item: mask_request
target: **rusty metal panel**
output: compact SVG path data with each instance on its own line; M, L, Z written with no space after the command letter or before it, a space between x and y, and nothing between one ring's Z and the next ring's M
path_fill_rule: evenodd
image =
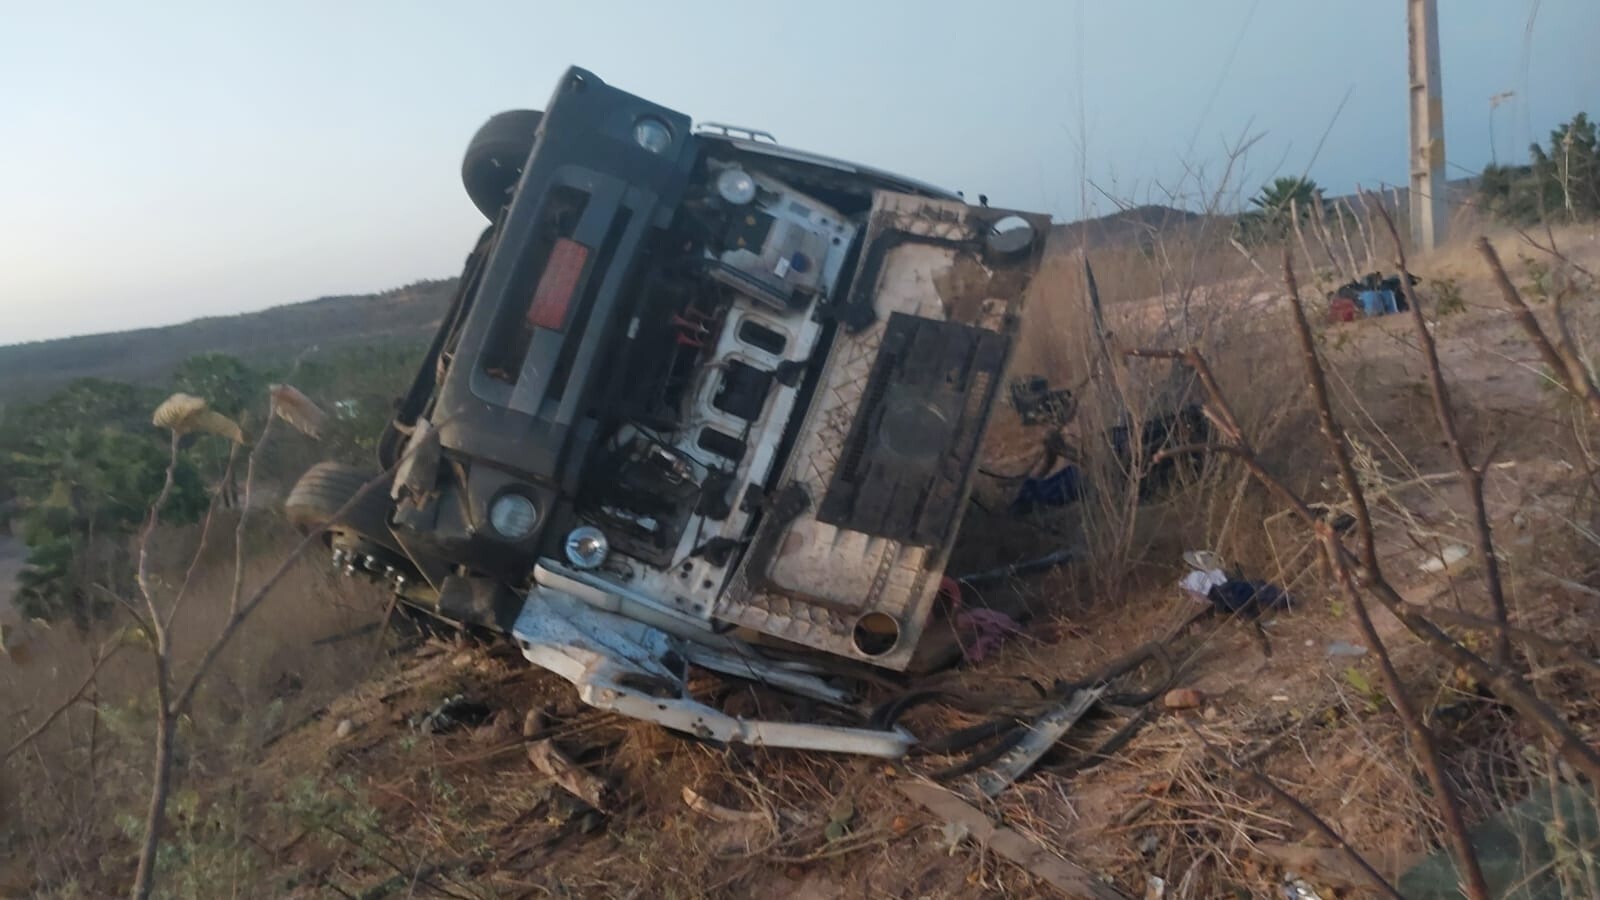
M976 454L985 410L993 401L1010 342L1005 336L964 324L893 313L885 326L885 335L852 427L816 518L829 525L921 546L935 546L948 535L951 522L959 518L963 482Z
M996 384L1002 381L1025 290L1040 259L1048 217L1023 216L1037 235L1029 246L995 252L994 223L1013 213L906 195L881 193L876 198L851 289L835 303L840 324L818 384L754 540L714 612L718 619L801 645L899 670L909 665L930 611L966 504L978 446L987 427ZM845 469L854 501L828 500L847 449L854 449L851 432L872 427L857 420L862 409L885 411L867 396L886 343L901 340L909 318L933 340L955 342L935 355L959 354L963 341L975 356L967 362L973 376L960 393L964 405L947 443L972 449L945 454L951 466L938 477L937 513L907 517L903 506L870 527L833 507L840 504L854 509L862 496L881 498L885 486ZM882 382L884 394L918 384L925 374L906 370L904 358L898 374ZM872 458L878 475L885 475L886 461Z

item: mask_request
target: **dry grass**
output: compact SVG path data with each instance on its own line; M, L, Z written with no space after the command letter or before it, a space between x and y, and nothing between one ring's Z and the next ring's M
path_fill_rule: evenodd
M91 874L125 879L131 844L123 820L141 807L147 796L153 677L145 651L127 637L124 648L101 669L89 694L66 712L56 726L0 770L0 832L16 852L15 861L33 860L39 889L71 884ZM370 636L324 649L311 642L375 620L385 602L376 591L334 577L320 558L298 564L252 626L251 637L220 662L198 698L194 714L182 723L186 754L182 762L186 781L202 784L258 754L265 741L369 675L381 660ZM0 744L8 746L38 718L63 703L92 666L90 649L118 626L114 621L85 636L67 627L30 627L26 660L0 659L0 695L17 714L0 725ZM197 574L190 603L173 637L177 666L191 665L226 619L226 600L232 588L231 548L217 541ZM266 578L294 541L286 525L270 520L251 529L246 586ZM179 581L198 538L196 528L168 528L158 537L157 577L166 582Z
M254 623L188 725L185 782L197 788L174 835L173 893L183 893L183 872L210 876L248 896L312 896L386 889L391 896L905 896L1045 895L1043 883L911 808L892 786L949 760L915 758L904 765L746 748L714 748L578 707L564 684L485 650L440 645L344 692L373 662L369 638L322 650L304 643L371 616L378 601L333 582L309 561ZM1017 369L1078 387L1084 403L1070 434L1100 490L1077 510L984 536L962 559L1003 563L1070 540L1089 548L1092 563L1026 583L1037 622L994 659L956 676L956 684L989 689L1082 676L1171 628L1193 611L1171 588L1181 550L1210 546L1254 574L1292 585L1300 605L1267 618L1271 657L1248 628L1214 621L1177 640L1183 683L1203 692L1206 704L1186 721L1161 715L1112 760L1072 776L1038 773L1004 794L992 811L1014 828L1142 895L1152 877L1164 880L1167 897L1281 896L1285 869L1296 869L1329 897L1361 895L1283 848L1323 849L1270 799L1206 757L1200 738L1260 767L1305 802L1391 877L1441 842L1435 806L1410 762L1404 732L1378 691L1371 658L1329 657L1327 645L1356 638L1299 532L1232 462L1216 459L1160 497L1140 501L1098 436L1110 426L1185 402L1187 385L1154 364L1101 357L1077 259L1057 253L1042 272ZM1437 322L1446 375L1470 408L1464 424L1475 453L1495 449L1488 494L1517 625L1595 653L1599 534L1588 427L1540 378L1537 357L1511 330L1473 258L1449 249L1414 266L1425 278L1457 282L1466 308ZM1337 498L1290 350L1282 291L1257 275L1231 247L1159 246L1152 252L1092 257L1114 345L1195 345L1207 354L1266 464L1316 500ZM1374 493L1384 561L1411 602L1481 612L1484 592L1470 567L1425 575L1417 566L1470 535L1437 435L1404 322L1379 320L1319 329L1342 419L1351 424L1362 479ZM98 718L80 708L27 759L10 763L7 810L52 822L47 834L9 827L11 858L39 862L33 888L80 895L121 890L132 846L111 821L141 784L144 760L136 705L148 681L131 653L106 677ZM1413 695L1435 727L1470 820L1478 821L1563 777L1540 741L1483 696L1482 687L1435 662L1385 614L1377 622ZM614 781L623 804L603 821L573 803L529 767L517 729L525 712L546 713L554 740L588 769ZM6 671L8 697L39 711L71 688L82 649L68 635L48 635L54 670ZM1589 676L1534 653L1536 686L1587 734L1600 725ZM436 736L410 723L456 692L483 697L500 712L490 724ZM193 647L220 625L223 611L197 601L227 592L226 566L209 566L182 644ZM1024 457L1038 436L1002 416L990 457ZM1582 267L1600 268L1600 244L1576 229L1556 234ZM933 707L907 720L921 734L970 723L974 717ZM245 584L262 577L283 536L264 528ZM84 788L89 722L103 729L94 796ZM263 750L266 736L332 699L324 715ZM1577 306L1573 323L1582 336L1600 330L1600 312ZM986 504L1003 504L1008 486L990 479L980 489ZM194 537L174 533L168 545L174 566ZM1585 896L1584 872L1562 872L1573 896ZM708 803L713 815L685 805L685 787Z

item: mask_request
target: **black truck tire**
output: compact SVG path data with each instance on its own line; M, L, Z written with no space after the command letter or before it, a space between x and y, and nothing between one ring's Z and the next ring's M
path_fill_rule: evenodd
M473 203L490 221L494 221L508 201L534 145L542 113L534 110L511 110L494 115L481 126L470 141L462 162L462 179L466 192Z
M331 525L338 529L354 532L382 542L388 532L387 520L390 501L387 485L375 487L335 524L334 517L375 475L359 468L335 462L322 462L308 469L294 485L285 501L284 508L290 523L305 532L319 531Z

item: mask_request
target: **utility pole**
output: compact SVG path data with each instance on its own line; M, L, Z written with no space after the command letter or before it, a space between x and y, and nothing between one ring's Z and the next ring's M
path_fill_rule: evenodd
M1410 182L1409 191L1410 223L1414 248L1421 252L1431 251L1442 241L1448 216L1446 202L1445 152L1437 13L1437 0L1407 0L1408 16L1410 122Z

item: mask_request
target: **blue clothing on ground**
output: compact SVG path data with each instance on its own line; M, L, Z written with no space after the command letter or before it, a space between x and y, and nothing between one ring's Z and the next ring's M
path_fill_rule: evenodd
M1369 317L1395 313L1398 309L1397 302L1393 290L1362 290L1358 296L1363 308L1364 314Z

